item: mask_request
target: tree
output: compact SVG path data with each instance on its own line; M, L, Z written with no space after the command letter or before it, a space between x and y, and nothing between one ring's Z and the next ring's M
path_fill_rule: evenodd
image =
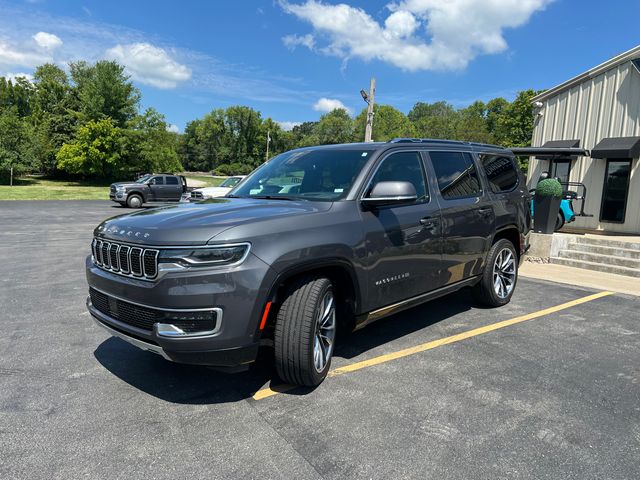
M480 101L476 101L468 107L458 110L457 115L457 120L455 126L455 133L453 138L457 140L478 142L485 143L493 143L493 137L490 132L487 125L487 112L485 104Z
M31 115L31 104L34 88L32 84L24 77L18 77L14 80L9 80L4 77L0 77L0 113L12 110L18 117L23 118Z
M124 72L124 67L116 62L103 60L91 65L83 61L70 63L71 76L75 84L74 92L78 103L78 111L81 122L96 121L111 118L116 126L121 128L137 114L140 97L140 93L133 85L128 76Z
M56 155L59 168L71 174L91 175L103 178L112 178L124 170L124 162L126 158L125 141L122 130L109 118L96 121L90 121L78 129L75 138L71 143L67 143L62 146Z
M0 177L5 179L9 177L12 167L15 176L32 170L34 166L35 160L31 146L31 131L29 123L17 114L17 109L1 112L0 114Z
M75 132L77 116L73 110L75 106L71 93L71 86L67 74L58 66L51 64L46 64L37 68L34 74L34 80L35 92L33 96L33 108L32 121L34 128L34 144L40 163L40 170L46 173L51 174L55 172L56 164L56 153L63 144L70 142Z
M126 149L127 162L121 167L132 174L136 172L180 172L183 168L178 158L177 147L177 139L175 134L166 130L168 126L164 117L153 108L149 108L141 115L136 116L130 123L127 132L128 143Z
M337 144L350 142L353 136L353 132L354 126L353 121L345 109L334 109L334 110L321 116L320 120L314 129L314 134L317 138L319 144Z
M431 104L420 102L416 103L408 115L408 117L412 123L418 137L425 138L452 139L456 136L456 124L458 121L458 112L447 102L442 101Z
M414 127L407 117L400 111L389 105L376 105L374 107L373 138L376 141L387 141L394 138L405 137L415 137L416 133ZM365 108L360 113L354 121L355 127L353 141L359 142L363 142L367 118L367 109Z

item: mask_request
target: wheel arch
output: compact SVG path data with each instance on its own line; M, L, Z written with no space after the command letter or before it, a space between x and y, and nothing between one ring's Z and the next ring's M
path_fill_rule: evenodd
M515 249L519 260L523 254L522 250L523 246L523 239L521 235L520 230L514 225L508 225L496 231L493 238L491 245L494 245L498 240L505 239L511 242Z
M292 266L279 273L272 285L267 298L275 307L283 301L287 288L295 279L309 275L323 276L330 279L335 288L334 292L340 305L344 308L342 318L343 326L352 329L355 325L344 325L345 320L353 324L357 310L361 304L361 293L355 269L348 260L337 258L318 260ZM271 308L263 332L263 336L273 328L277 314L277 308Z

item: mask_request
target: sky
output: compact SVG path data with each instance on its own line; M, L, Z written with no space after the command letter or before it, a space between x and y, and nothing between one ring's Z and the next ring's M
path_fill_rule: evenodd
M142 93L142 108L152 106L165 115L173 130L182 131L187 123L215 109L241 104L251 106L288 129L301 122L315 120L330 109L344 107L355 116L365 105L358 91L368 88L370 77L376 77L376 103L390 104L407 113L416 102L447 101L458 107L500 96L512 101L519 90L550 88L639 44L637 23L640 16L640 0L342 0L222 0L200 1L42 0L0 1L0 76L31 75L36 66L51 61L65 68L69 61L112 59L120 62Z

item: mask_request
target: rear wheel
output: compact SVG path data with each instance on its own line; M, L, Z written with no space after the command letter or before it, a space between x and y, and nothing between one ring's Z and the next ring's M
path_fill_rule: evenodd
M512 296L517 282L518 266L518 260L514 245L509 241L505 239L501 239L496 242L489 251L485 268L480 281L473 289L473 293L476 300L482 304L493 307L501 306L507 304L510 300Z
M557 231L561 229L564 225L565 223L564 214L563 216L562 212L558 212L558 214L556 220L554 229Z
M329 370L333 353L337 323L336 318L336 304L331 281L323 277L307 276L299 279L290 285L277 315L274 338L276 370L281 379L291 384L315 387L323 381Z
M143 203L143 200L141 196L137 194L131 194L127 199L127 206L130 208L141 208Z

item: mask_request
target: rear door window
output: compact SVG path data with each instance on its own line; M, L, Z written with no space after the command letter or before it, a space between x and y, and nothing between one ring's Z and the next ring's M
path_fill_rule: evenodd
M177 185L179 184L178 179L177 177L170 176L166 176L168 177L165 177L166 183L168 185Z
M456 152L446 151L442 152L430 151L429 155L437 177L438 184L442 197L446 200L451 200L461 198L476 197L480 196L482 191L474 162L470 154L465 152Z
M508 192L514 190L518 184L519 179L516 167L511 157L491 154L481 154L480 159L490 185L491 190L495 193Z

